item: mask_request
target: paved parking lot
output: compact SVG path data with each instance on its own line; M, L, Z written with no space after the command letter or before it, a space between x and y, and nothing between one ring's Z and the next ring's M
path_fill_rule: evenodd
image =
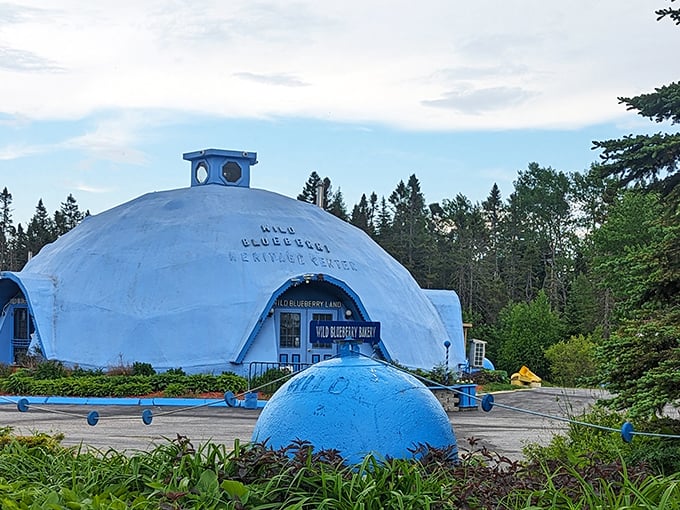
M34 432L65 433L64 445L86 445L102 450L113 448L117 450L148 450L180 435L187 436L195 446L208 440L232 446L236 438L244 442L249 441L260 410L220 407L180 408L163 406L152 407L153 419L150 425L142 423L142 411L148 407L131 406L31 405L27 412L19 412L14 404L0 404L0 425L12 427L16 433L27 434ZM513 459L521 458L522 447L529 442L546 443L554 433L564 430L567 424L534 415L521 413L496 406L488 413L481 410L456 411L448 414L460 447L466 447L466 438L479 438L479 444ZM497 403L561 417L577 415L604 395L602 391L581 389L537 388L528 390L500 393L494 396ZM99 412L99 420L96 426L87 425L87 414L93 410Z

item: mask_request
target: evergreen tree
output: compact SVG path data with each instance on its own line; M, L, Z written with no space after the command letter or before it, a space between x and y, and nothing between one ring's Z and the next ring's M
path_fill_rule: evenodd
M376 222L378 211L378 198L376 193L372 192L369 199L369 203L368 207L367 216L368 225L371 232L375 233L376 227Z
M27 232L27 248L30 256L34 256L47 244L53 242L56 238L55 226L53 221L50 217L43 203L42 199L39 199L35 213L28 225Z
M570 287L564 314L566 328L566 333L570 335L587 335L595 331L599 328L608 328L608 317L604 317L605 307L602 302L602 298L607 291L599 288L595 282L584 273L579 273L572 281Z
M14 271L20 271L24 266L28 260L28 256L29 250L28 246L29 244L28 237L22 225L18 223L15 237L12 246L12 265L11 269Z
M376 232L376 237L381 246L386 250L390 252L389 247L392 242L391 236L392 218L387 202L384 196L380 199L380 206L377 215L376 226L375 224Z
M406 184L402 181L398 183L397 187L390 196L389 201L392 207L393 215L391 230L391 253L409 270L416 280L423 284L426 279L425 267L429 248L429 237L427 231L428 216L424 197L417 177L413 173Z
M58 236L62 235L76 227L84 218L86 214L80 211L76 200L71 193L69 194L65 202L62 202L60 209L55 212L54 217L54 223L56 235Z
M347 210L342 193L339 187L338 190L333 194L329 204L327 205L326 210L330 213L344 221L348 220Z
M369 218L370 214L368 201L366 195L362 193L359 203L354 205L350 219L351 224L361 229L370 235L373 235L373 229Z
M488 235L480 206L472 203L464 194L457 194L454 200L443 199L441 208L442 214L438 217L443 224L437 230L446 232L446 252L442 254L446 268L452 273L446 286L455 289L459 295L462 307L469 316L481 313L483 299L483 280L491 276L486 270Z
M612 259L624 264L624 270L612 263L607 272L610 284L615 284L617 277L625 279L617 290L619 294L618 312L622 323L600 349L600 378L616 396L610 403L618 408L630 408L633 413L653 416L669 403L676 403L680 392L680 344L680 232L680 132L660 133L650 135L629 135L619 139L594 142L594 148L602 150L601 176L617 178L620 188L636 186L637 192L644 192L658 201L659 214L645 222L645 239L627 247L626 251L613 255ZM642 116L657 122L667 121L673 126L680 123L680 81L657 88L654 92L630 98L620 97L619 101ZM668 17L680 25L680 10L670 8L656 11L660 19Z
M329 198L331 195L331 180L326 176L323 180L316 171L312 171L303 188L302 192L297 196L297 200L315 204L317 203L317 191L320 183L323 183L323 190L324 194L323 199L324 209L328 210L330 201Z
M6 270L11 269L12 263L12 245L15 235L15 230L12 221L12 211L11 207L12 201L12 195L5 186L3 190L0 194L0 270Z
M489 241L491 253L494 263L494 277L498 278L500 274L499 263L499 256L498 252L500 237L500 231L504 208L499 187L494 183L486 200L482 202L482 213L486 222L489 233Z

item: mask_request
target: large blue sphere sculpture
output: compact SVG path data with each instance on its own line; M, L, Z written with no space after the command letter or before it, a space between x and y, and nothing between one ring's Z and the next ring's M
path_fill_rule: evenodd
M263 442L275 449L285 447L297 440L308 440L317 451L323 449L336 449L351 464L359 464L368 453L381 458L413 458L412 450L420 445L441 448L451 448L452 459L457 456L456 438L445 411L429 389L414 377L385 364L360 355L348 346L342 346L340 356L314 365L290 379L275 393L263 409L255 427L252 438L253 442Z

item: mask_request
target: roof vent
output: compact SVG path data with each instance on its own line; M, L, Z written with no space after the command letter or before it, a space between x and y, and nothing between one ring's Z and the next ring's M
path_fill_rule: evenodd
M257 164L257 154L253 152L224 150L218 149L206 149L183 154L183 159L191 162L191 187L212 184L217 184L225 186L250 187L250 166Z

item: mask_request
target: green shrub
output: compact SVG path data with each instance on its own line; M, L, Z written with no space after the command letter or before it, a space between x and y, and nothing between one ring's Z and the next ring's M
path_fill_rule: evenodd
M32 371L32 376L36 379L59 379L67 376L69 372L60 361L50 360L46 360L39 363Z
M13 444L17 444L30 449L36 448L46 452L54 452L61 448L61 442L64 438L64 434L58 433L52 435L40 432L37 432L30 436L14 435L11 427L2 427L0 430L0 451L9 445Z
M204 393L214 391L216 387L217 378L213 375L209 374L193 374L184 377L184 381L183 382L187 389L192 393Z
M510 384L510 379L507 372L503 370L492 370L482 369L469 375L469 377L475 384L479 385L502 384Z
M149 376L156 374L156 372L150 363L138 362L134 362L132 366L132 375L136 375Z
M241 393L247 390L248 384L247 379L230 372L224 372L216 378L216 390L222 392L231 391L235 393Z
M641 436L635 436L630 443L623 442L619 431L622 425L629 417L622 413L597 406L590 411L575 417L576 421L612 428L617 431L609 431L577 424L569 424L566 435L555 435L547 446L531 445L525 447L524 452L528 459L542 462L568 460L573 463L582 458L598 459L604 462L615 462L621 459L627 464L633 466L647 466L659 474L666 475L680 472L680 443L678 439ZM651 420L634 422L634 426L637 431L661 434L680 435L680 421L667 418L656 418Z
M0 390L13 395L32 395L90 397L116 397L141 396L163 391L170 387L171 393L181 387L183 394L233 391L239 394L247 389L247 380L232 373L224 373L218 376L207 374L194 374L189 376L178 374L177 371L150 375L105 375L100 371L75 370L71 377L66 370L66 376L59 378L53 378L59 369L50 363L50 369L43 369L42 373L50 376L50 378L38 378L37 374L25 369L21 369L0 381Z
M572 336L566 341L561 341L549 347L544 353L550 364L551 380L555 383L567 387L574 387L586 384L588 380L592 379L596 372L595 352L596 346L593 334Z
M266 371L260 375L253 378L250 382L250 388L256 389L265 393L272 394L282 386L292 375L288 370L276 368L273 368Z
M170 383L165 389L163 394L167 397L178 397L187 395L189 392L187 388L184 384L178 383Z
M101 376L105 375L103 368L91 369L84 369L77 365L71 370L70 375L72 377L76 377L97 376Z
M32 379L25 369L20 369L2 381L2 390L7 393L17 395L29 395L30 393Z
M0 363L0 379L3 379L8 377L12 374L14 370L12 366L4 363Z

